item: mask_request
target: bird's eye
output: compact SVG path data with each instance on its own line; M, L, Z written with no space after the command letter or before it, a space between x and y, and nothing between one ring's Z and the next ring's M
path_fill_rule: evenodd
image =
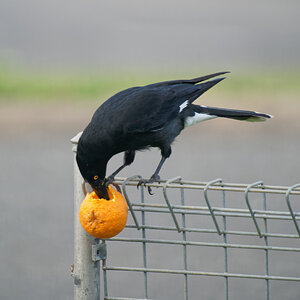
M97 175L96 175L94 176L94 180L96 180L100 177Z

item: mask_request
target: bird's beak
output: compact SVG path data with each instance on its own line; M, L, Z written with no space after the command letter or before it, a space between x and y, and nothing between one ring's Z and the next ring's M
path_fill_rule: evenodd
M107 200L110 200L107 188L105 184L105 181L100 181L95 183L94 184L93 182L92 187L99 198L103 198Z

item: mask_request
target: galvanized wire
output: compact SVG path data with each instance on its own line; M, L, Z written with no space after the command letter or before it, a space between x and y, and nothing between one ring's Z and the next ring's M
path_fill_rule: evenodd
M294 282L299 288L300 275L276 274L271 272L272 261L269 256L273 253L280 255L287 253L300 254L300 232L298 223L300 219L300 211L296 211L293 207L299 208L300 194L300 183L290 187L266 185L260 181L248 184L224 183L220 178L207 182L185 181L178 177L168 180L163 180L159 183L153 183L148 185L162 190L162 195L156 203L146 201L146 197L143 186L139 192L134 192L134 197L129 196L128 189L132 186L136 186L140 176L135 176L128 178L117 178L115 182L122 185L122 190L128 204L132 220L121 235L105 241L112 247L119 243L126 243L142 245L142 268L130 265L122 266L108 264L110 255L109 251L106 258L102 264L104 287L104 299L111 300L153 299L150 288L149 274L163 274L168 275L173 274L183 276L183 297L177 299L191 299L189 280L190 276L199 276L220 277L224 278L224 299L229 300L232 293L229 282L234 278L259 280L265 283L265 295L253 295L257 299L270 299L272 288L271 281ZM131 298L124 295L113 296L115 289L108 290L107 273L120 272L128 272L128 277L132 273L144 273L144 298ZM223 259L224 263L223 272L204 270L189 270L189 254L188 247L224 248ZM163 268L151 267L148 258L151 244L166 245L176 245L182 247L183 264L181 269L173 268ZM251 272L246 269L244 273L229 271L234 264L229 259L228 253L229 249L243 249L247 251L255 250L264 253L264 274ZM203 217L207 216L211 218L213 227L205 228L198 226L189 226L188 219L192 216ZM147 222L148 217L154 214L163 216L170 215L173 225L158 225ZM197 190L201 195L202 199L206 205L188 205L188 191ZM238 217L241 223L251 220L252 225L248 225L246 230L236 230L228 228L228 222ZM215 242L194 240L189 234L221 235L222 239ZM238 194L239 200L243 202L245 208L237 208L228 204L227 196L228 192ZM264 243L257 244L250 241L245 243L235 242L229 242L228 237L256 237ZM273 229L270 222L279 222L288 222L288 232ZM152 238L147 232L159 232L164 233L173 232L172 238L165 235L161 238ZM279 210L275 205L271 195L281 195ZM141 231L140 237L126 236L126 232L132 232L132 230ZM217 206L215 197L211 197L211 191L218 191L220 196ZM168 191L179 190L179 196L170 196ZM255 208L258 201L262 204L260 209ZM176 199L181 204L174 204ZM262 200L254 199L254 195ZM293 204L291 204L291 196L293 196ZM173 236L177 232L179 238ZM277 245L276 240L282 241ZM294 241L298 242L296 247Z

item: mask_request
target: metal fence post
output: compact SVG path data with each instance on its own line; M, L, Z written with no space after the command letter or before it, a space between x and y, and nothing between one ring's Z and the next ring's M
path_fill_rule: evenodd
M79 221L79 211L81 203L84 198L84 194L82 188L82 178L76 163L75 157L77 148L77 145L81 132L71 140L73 145L74 159L74 266L72 271L72 275L74 278L74 300L100 300L100 260L94 259L92 255L93 249L98 243L98 239L96 239L87 233L82 227Z

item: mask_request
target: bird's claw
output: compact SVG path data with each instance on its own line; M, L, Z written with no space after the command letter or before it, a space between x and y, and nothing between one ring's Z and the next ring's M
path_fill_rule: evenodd
M107 189L109 185L113 183L114 179L115 178L110 176L105 179L105 183L104 183Z
M141 179L138 183L137 185L137 189L139 189L139 187L143 185L143 186L147 187L146 186L147 183L151 183L150 180ZM148 186L147 189L148 189L148 193L151 195L153 195L152 190L150 186Z
M157 174L156 176L152 176L149 180L144 179L140 179L137 185L137 188L138 190L141 185L146 186L147 183L160 182L160 178ZM152 188L149 186L147 186L148 192L151 195L153 195Z
M153 192L152 194L152 190L150 186L148 186L148 193L151 195L155 194Z
M110 184L111 184L116 188L118 192L121 192L121 190L118 184L114 183L114 177L112 176L110 176L106 178L105 181L105 186L107 189Z
M139 189L140 186L143 185L145 186L147 182L148 181L144 179L140 179L137 185L137 189Z

